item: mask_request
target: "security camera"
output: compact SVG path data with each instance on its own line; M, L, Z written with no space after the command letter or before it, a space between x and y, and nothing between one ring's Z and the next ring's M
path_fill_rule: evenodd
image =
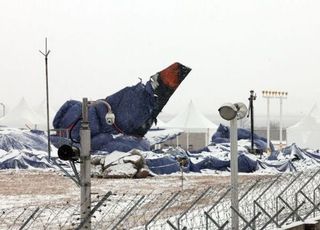
M80 157L80 149L78 147L69 145L62 145L58 150L58 156L61 160L70 161L75 161L79 159Z
M109 125L113 125L115 121L115 117L114 113L110 112L107 113L105 119L106 117L106 123Z
M115 122L115 115L112 111L110 104L105 100L101 100L103 99L97 101L97 102L105 104L106 108L107 108L107 112L105 117L107 125L113 125Z

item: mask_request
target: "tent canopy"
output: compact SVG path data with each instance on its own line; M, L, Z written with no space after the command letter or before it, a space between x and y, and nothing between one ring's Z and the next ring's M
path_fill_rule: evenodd
M17 106L16 106L7 114L4 117L0 118L0 125L15 128L30 128L32 129L36 127L41 124L45 123L45 120L34 111L28 104L24 98L22 98L18 104Z
M47 122L46 124L47 118L47 107L46 100L44 100L35 108L35 112L39 115L40 115L43 122L43 123L37 125L37 128L43 130L47 130ZM57 111L50 106L49 107L49 124L51 129L53 128L53 124L52 126L53 120Z
M198 131L206 129L212 129L217 130L218 126L205 117L196 107L192 101L190 101L188 105L184 110L171 120L165 124L167 127L178 128L180 128L192 131Z
M295 143L299 146L303 148L319 149L320 147L320 112L319 108L317 104L315 104L309 113L293 126L287 128L287 143L290 144Z

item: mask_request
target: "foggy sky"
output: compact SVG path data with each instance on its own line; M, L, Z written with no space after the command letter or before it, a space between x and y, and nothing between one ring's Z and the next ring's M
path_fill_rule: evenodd
M154 74L177 60L193 69L166 105L163 112L173 114L178 113L192 99L201 111L208 114L216 113L219 106L226 102L243 102L248 105L249 90L256 90L258 98L255 103L257 113L262 114L266 113L266 100L262 98L261 91L266 89L288 91L288 99L284 101L284 114L306 114L320 97L319 81L320 71L320 1L299 0L243 0L158 0L92 0L88 1L64 0L12 0L0 2L0 26L1 30L0 45L0 101L12 108L24 96L31 105L36 105L45 99L44 57L38 51L44 49L44 40L47 36L50 51L49 67L50 103L57 109L65 100L86 97L93 99L103 98L126 86L130 86L139 82L139 76L145 82ZM271 112L277 114L279 109L279 100L271 100Z

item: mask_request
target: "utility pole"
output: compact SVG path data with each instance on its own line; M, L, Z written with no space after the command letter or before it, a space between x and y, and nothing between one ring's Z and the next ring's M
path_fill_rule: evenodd
M252 89L250 92L250 97L248 98L249 102L250 117L251 123L251 153L255 153L254 146L254 110L253 101L256 100L256 95ZM248 115L249 117L249 114Z
M91 222L88 216L91 210L91 162L90 158L91 140L89 124L88 117L88 99L83 97L82 108L82 119L80 131L80 142L81 146L80 157L80 170L81 202L81 208L80 206L81 214L81 221L87 219L83 227L83 229L91 230Z
M73 181L77 183L80 187L80 225L75 229L80 230L84 229L87 230L91 230L91 220L92 212L95 208L91 212L91 158L90 154L91 148L91 137L89 124L88 113L88 99L83 97L82 106L82 119L80 131L80 150L78 147L66 144L59 147L58 151L58 155L60 159L65 161L69 161L72 169L77 179L72 178ZM74 161L80 161L80 179L76 168L74 165ZM60 166L60 167L65 173L65 174L71 178L70 174L66 171ZM55 162L54 158L52 162Z
M231 155L230 159L231 171L231 206L234 208L231 213L232 225L232 229L234 230L238 229L239 223L239 217L235 210L239 211L238 184L238 149L237 128L237 118L235 118L230 121L230 139Z
M47 115L47 126L48 144L48 153L49 161L51 158L51 149L50 132L50 126L49 121L50 123L49 114L49 94L48 77L48 56L50 52L50 50L47 50L47 38L45 38L45 51L43 52L39 50L39 51L45 58L45 66L46 84L46 97Z
M231 177L231 224L232 230L239 230L239 217L238 213L239 209L239 205L238 182L238 143L237 124L237 120L243 119L246 115L248 111L246 105L240 102L235 104L227 103L223 104L219 109L220 116L224 119L230 121L230 151L231 157L230 155Z

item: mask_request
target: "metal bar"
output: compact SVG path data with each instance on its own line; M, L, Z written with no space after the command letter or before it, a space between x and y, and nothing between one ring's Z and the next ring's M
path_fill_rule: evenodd
M104 195L104 196L95 206L90 212L84 220L82 220L78 227L77 226L76 230L80 230L84 225L92 216L101 205L105 202L108 197L112 195L112 193L110 190L108 193Z
M316 201L316 190L319 190L320 186L319 184L313 191L313 200L314 204ZM316 213L314 209L314 218L316 215Z
M259 196L255 201L259 200L271 187L275 184L282 175L283 174L279 174L271 184L269 184L269 185Z
M168 219L167 222L172 229L177 230L179 229L177 228L176 228Z
M134 210L137 206L145 197L146 196L142 196L128 211L116 224L112 229L112 230L116 229L127 216Z
M231 205L231 209L238 215L236 216L240 217L248 226L249 227L252 229L254 228L250 225L248 225L249 223L249 221L248 221L241 215L239 211L232 206ZM234 229L239 229L239 223L238 226Z
M278 196L279 197L294 183L302 174L302 172L299 172L295 178L282 190Z
M187 214L185 213L188 213L198 202L200 200L204 197L211 188L210 186L209 188L208 188L193 202L180 216L177 221L178 223L178 229L180 229L180 221L183 216Z
M296 213L300 207L302 207L305 202L304 200L296 209L292 210L292 211L289 216L284 219L283 222L280 223L280 227L281 226L285 223L286 223L286 222L292 215L296 214L298 217L298 214ZM300 219L302 220L301 216Z
M254 201L257 206L263 211L266 216L268 216L268 218L274 222L277 226L278 228L279 226L279 225L277 221L275 221L273 217L261 206L258 202ZM281 211L285 209L285 207L282 207L279 211L278 210L274 216L275 216L275 217L279 215Z
M40 209L39 207L37 208L36 209L24 223L19 229L20 230L22 230L31 220L34 216Z
M306 185L310 183L310 180L311 182L320 171L320 169L316 171L305 183L297 192L298 194L301 190L302 192L302 188L303 190L305 186L308 186Z
M308 214L304 217L303 221L304 221L314 212L315 214L315 210L318 209L319 210L318 206L319 207L320 206L320 202L317 204L316 205L309 213L306 213Z
M249 224L244 225L246 226L242 228L243 230L248 228L246 227L250 227L253 229L255 229L255 226L254 225L251 227L251 223L252 225L258 217L263 213L259 212L258 213L258 214L253 217L248 223Z
M160 215L163 210L167 208L172 201L180 194L180 191L176 193L169 199L170 200L166 202L164 206L162 206L158 212L149 220L145 226L145 230L148 230L148 226L152 223L151 222L155 220L155 217L156 219L158 215Z
M206 195L206 193L212 188L210 187L208 188L195 200L194 201L180 216L178 219L179 220L191 209L195 206L198 201L203 198L204 195Z
M262 226L261 230L262 230L268 226L271 221L276 224L277 227L281 227L280 226L278 223L277 219L275 221L275 217L276 219L279 215L285 208L286 207L283 207L272 216L269 216L269 220Z
M318 209L317 207L315 203L304 193L302 192L304 191L300 191L300 192L313 206L315 208L319 210L320 211L319 207Z
M12 226L8 229L12 229L10 228L13 227L18 219L25 213L28 208L24 208L24 210L17 216L13 222Z
M79 185L80 184L80 180L81 182L80 177L76 168L75 165L74 161L69 160L69 163L73 171L77 181L79 181Z
M240 203L242 199L256 186L260 181L261 180L257 180L247 191L243 194L239 200Z
M75 182L79 188L80 186L80 181L78 181L72 176L61 166L57 163L55 158L50 159L52 160L53 164L55 164L58 168L59 166L59 169L63 171L65 175Z
M213 209L220 203L222 199L224 199L231 190L231 188L228 188L226 192L214 203L212 207L207 210L207 213L210 213L212 210Z
M227 221L222 225L220 227L219 223L218 223L206 212L204 212L204 213L208 219L210 219L218 228L220 230L224 229L224 227L230 222L228 221ZM206 230L207 230L209 229L208 222L206 222Z

